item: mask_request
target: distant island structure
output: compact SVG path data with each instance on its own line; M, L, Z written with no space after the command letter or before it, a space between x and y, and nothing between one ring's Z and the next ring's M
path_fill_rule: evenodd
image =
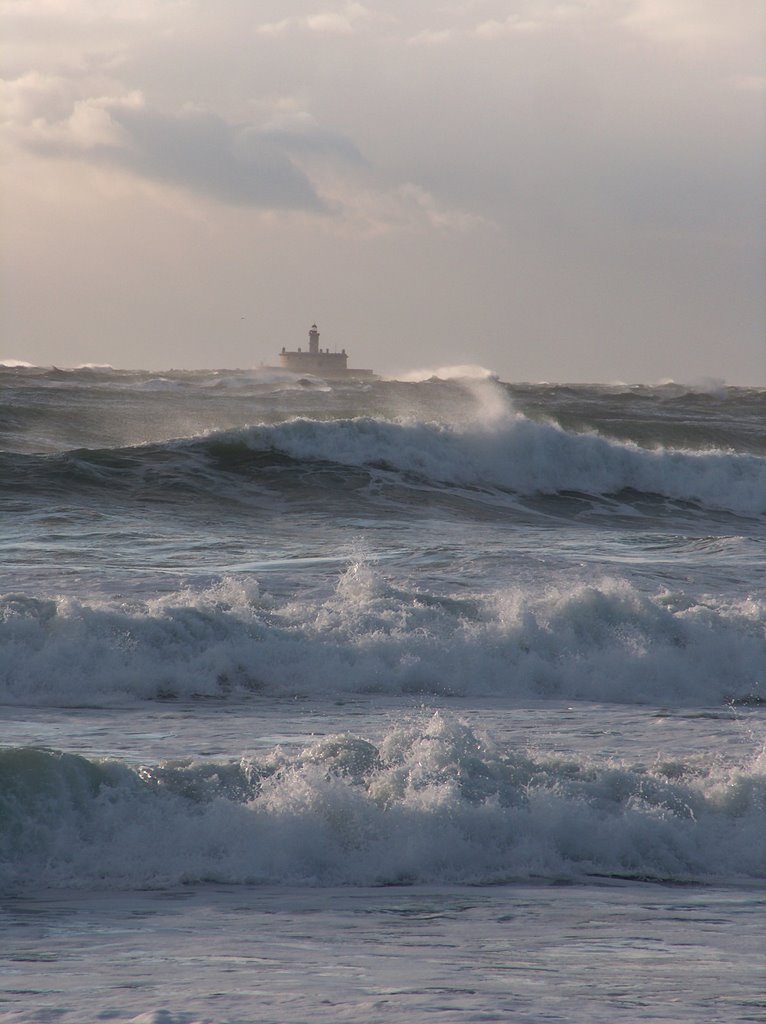
M361 377L375 377L374 372L368 368L348 368L348 357L345 348L338 352L332 352L328 349L322 350L319 346L319 332L315 323L309 331L309 350L287 350L284 346L279 354L280 367L296 373L309 373L328 378Z

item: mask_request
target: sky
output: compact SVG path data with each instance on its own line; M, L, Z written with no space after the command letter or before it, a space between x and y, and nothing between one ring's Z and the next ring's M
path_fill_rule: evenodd
M4 40L0 108L2 307L0 357L45 365L109 364L128 368L252 367L276 361L278 349L306 346L311 323L319 324L322 347L348 349L352 363L388 374L460 364L482 365L507 381L705 382L766 386L766 8L761 0L387 0L377 3L280 0L3 0L0 31Z

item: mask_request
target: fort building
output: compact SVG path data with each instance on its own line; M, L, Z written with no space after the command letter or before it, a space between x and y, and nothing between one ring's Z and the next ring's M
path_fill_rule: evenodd
M323 350L319 346L319 332L315 323L309 331L309 345L307 351L300 348L288 351L284 346L279 354L280 367L297 373L306 373L335 378L346 377L373 377L372 369L348 368L348 357L345 348L338 352L331 352L329 348Z

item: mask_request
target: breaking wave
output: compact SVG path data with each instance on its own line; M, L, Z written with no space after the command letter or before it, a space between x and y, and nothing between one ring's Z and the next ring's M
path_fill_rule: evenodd
M193 882L335 885L374 885L443 882L485 884L531 879L576 879L594 875L669 881L717 881L764 877L765 836L762 828L766 782L762 753L750 766L727 767L659 760L649 768L536 757L525 751L501 747L463 722L438 715L397 725L377 744L350 734L327 737L294 756L277 749L259 760L247 757L227 763L175 763L136 767L41 749L19 748L0 751L0 883L7 891L42 886L158 887Z
M484 695L709 706L729 700L762 699L766 654L764 602L755 599L692 598L668 591L647 595L625 581L606 578L597 583L573 583L540 589L508 588L474 597L438 594L392 586L369 564L353 563L326 598L300 595L280 601L261 591L251 577L230 577L205 590L186 590L145 601L32 597L13 593L0 598L0 701L21 705L107 705L130 699L241 695L254 692L285 695L343 692Z
M74 451L55 455L2 455L2 470L8 489L36 492L51 489L94 487L109 490L148 488L169 494L183 490L210 493L272 481L274 473L299 475L309 469L340 467L342 471L364 472L369 479L394 479L410 486L495 494L625 496L634 501L646 495L747 516L766 514L766 457L723 451L690 451L644 448L595 435L569 432L558 426L517 415L482 424L454 426L435 423L399 422L370 418L322 421L298 419L279 424L215 432L203 437L128 448Z

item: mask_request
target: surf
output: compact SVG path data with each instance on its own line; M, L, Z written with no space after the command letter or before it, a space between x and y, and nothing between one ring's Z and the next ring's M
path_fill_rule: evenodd
M3 823L0 883L7 892L29 887L154 888L194 882L283 885L364 886L441 883L483 885L534 880L585 880L595 877L702 883L763 879L764 840L761 815L766 789L761 763L725 767L660 761L649 767L546 757L503 745L449 715L436 714L400 721L375 743L349 733L324 738L295 753L281 750L227 762L187 762L133 767L49 750L14 748L0 752L0 819Z
M305 587L278 599L251 574L229 577L206 587L181 589L152 599L40 597L19 593L0 596L0 697L5 704L49 706L111 706L126 701L217 698L230 701L257 694L285 697L332 694L495 695L513 699L561 699L682 706L702 706L762 699L765 603L754 596L735 599L694 598L661 590L646 594L626 580L604 577L594 581L566 579L546 586L505 585L474 594L464 586L442 593L402 581L389 582L381 570L362 562L352 562L325 596Z

